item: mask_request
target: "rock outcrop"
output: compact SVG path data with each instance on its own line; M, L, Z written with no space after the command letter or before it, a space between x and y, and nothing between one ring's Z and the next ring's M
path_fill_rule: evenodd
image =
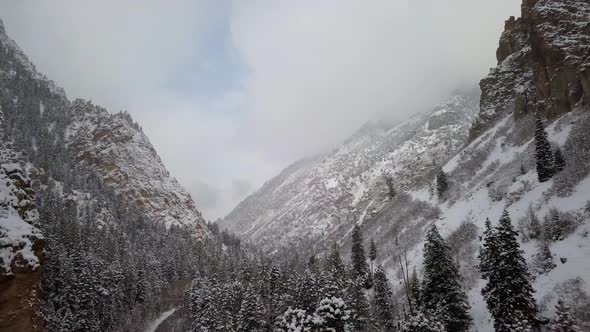
M586 0L525 0L521 5L521 18L510 17L507 21L496 53L498 64L480 83L481 91L481 111L470 133L470 138L474 139L496 119L497 115L513 109L516 117L521 117L531 112L540 111L550 119L572 110L577 103L590 104L590 6Z
M42 292L40 284L44 255L44 239L39 230L32 225L39 219L34 202L34 193L24 172L17 163L6 163L6 154L11 151L3 149L1 155L4 162L0 167L0 331L42 331L44 324L41 314L41 304Z

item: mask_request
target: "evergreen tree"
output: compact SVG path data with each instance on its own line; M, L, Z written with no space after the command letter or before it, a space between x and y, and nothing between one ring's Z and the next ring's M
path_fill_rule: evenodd
M460 284L462 278L459 274L458 269L454 263L450 252L450 248L441 237L436 226L434 224L427 235L424 250L424 275L421 295L422 297L421 302L425 309L433 311L440 309L445 316L444 323L447 330L452 331L468 331L472 321L469 315L469 305L467 297Z
M540 182L544 182L548 180L553 176L554 172L554 158L548 138L547 134L544 128L544 123L541 117L540 113L537 112L536 117L535 144L535 150L536 166L537 170L538 178Z
M445 326L440 318L436 313L431 312L425 313L418 311L403 321L401 332L446 332Z
M312 315L315 310L318 299L318 290L316 277L312 270L308 268L304 273L303 277L301 281L298 285L297 297L296 301L297 305L297 308L302 309L306 311L308 315Z
M263 320L264 314L263 307L254 283L248 284L244 293L244 297L241 306L238 317L238 332L246 332L261 331L264 324Z
M360 277L350 283L347 292L347 297L346 301L349 305L350 311L350 321L355 331L362 331L368 327L370 319L370 307L365 294L364 287L364 282Z
M346 270L341 257L336 243L334 243L324 265L324 269L321 275L320 282L321 282L320 289L320 298L330 298L334 297L341 298L343 297L343 291L347 285L347 279Z
M558 147L557 147L554 152L555 172L559 172L563 170L564 169L566 165L566 161L563 154L561 149Z
M314 326L320 331L343 332L348 331L349 328L350 312L344 302L341 298L331 297L333 298L325 298L321 300L319 305L315 312L313 319Z
M352 278L357 278L366 279L368 269L363 242L363 238L361 230L358 224L354 226L352 234L352 239L351 258L353 270Z
M383 267L379 265L374 275L374 296L373 315L376 325L382 330L388 331L394 328L393 320L392 292Z
M479 268L483 278L488 278L490 272L492 268L491 264L491 260L497 255L497 249L495 233L491 225L491 221L486 217L484 235L483 241L484 240L483 246L480 248L479 259L480 261Z
M562 300L559 300L556 309L556 314L554 318L549 322L548 329L551 332L582 332L581 328L577 325L574 319L571 315L568 306L566 306Z
M531 285L526 263L517 240L518 233L513 229L508 212L504 211L498 225L495 230L493 240L496 254L488 256L487 271L481 273L488 279L487 285L483 288L482 293L488 308L494 319L494 326L497 332L512 331L517 327L522 328L537 324L536 316L538 311L535 301L532 295L534 291Z
M414 269L411 277L410 284L410 294L412 302L415 304L416 308L422 307L421 306L421 300L420 302L421 296L420 283L415 267Z
M446 173L441 169L438 173L436 178L437 182L437 193L439 198L443 198L445 193L448 189L448 183Z
M299 309L293 309L289 307L285 312L280 318L277 324L275 331L279 332L306 332L311 331L313 326L312 317L307 314L305 310Z
M549 245L547 241L541 241L539 244L539 250L533 258L533 268L537 274L545 274L547 273L556 267L556 265L553 260L553 256L550 250Z

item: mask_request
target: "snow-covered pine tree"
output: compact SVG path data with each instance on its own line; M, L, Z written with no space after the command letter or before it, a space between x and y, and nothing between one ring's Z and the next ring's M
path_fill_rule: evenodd
M352 269L353 275L351 276L354 280L356 278L360 278L364 281L367 277L368 271L368 267L363 242L363 238L361 230L359 224L355 225L352 233L352 237L351 258L353 270Z
M436 180L437 184L437 193L439 198L443 198L445 193L448 189L448 182L446 173L445 173L441 168L439 172L438 172Z
M299 309L292 309L290 306L279 318L274 331L277 332L306 332L311 331L313 325L312 321L313 317L307 314L305 310Z
M388 331L394 328L393 315L392 292L383 267L379 265L374 275L374 305L372 306L374 319L376 324L381 330Z
M421 311L417 311L417 312L405 319L402 324L401 332L446 332L445 326L440 318L436 313L431 312L427 312L426 314Z
M561 171L565 168L566 164L566 161L561 149L558 146L555 150L554 155L554 170L556 173Z
M424 308L432 311L440 309L447 318L444 321L446 329L450 331L468 331L472 321L469 312L470 308L467 297L460 283L462 279L455 264L451 256L450 248L439 234L437 227L434 224L426 236L426 242L424 246L424 273L421 294L421 301Z
M523 329L537 324L536 318L538 311L533 295L534 291L530 282L531 277L529 273L517 239L518 233L513 229L509 213L505 210L500 219L493 236L493 243L496 253L488 257L488 269L485 274L488 281L487 285L482 289L482 294L486 302L489 311L494 319L495 330L499 332L514 332L517 327Z
M532 264L535 272L540 275L541 274L545 274L547 273L556 267L556 265L554 262L553 256L550 250L548 241L540 241L538 251L533 258Z
M297 307L306 311L308 315L312 315L315 310L318 300L318 290L316 276L312 270L308 268L305 271L300 283L298 284L297 297L296 299Z
M421 300L420 302L421 295L420 282L415 268L414 268L410 281L410 294L412 301L416 308L420 308L421 306Z
M494 230L491 225L491 221L486 217L485 225L485 229L483 235L483 239L484 243L480 249L479 256L480 261L479 266L480 271L484 279L488 278L491 268L491 259L497 255L497 250L496 239Z
M351 311L350 316L350 321L355 331L364 331L368 326L370 322L370 307L366 297L364 288L365 282L361 277L358 277L350 283L347 291L346 302Z
M333 242L331 250L325 262L323 272L322 270L320 281L320 298L330 298L334 297L341 298L343 297L343 293L347 286L347 276L346 269L343 263L336 243Z
M550 320L548 327L548 331L553 332L582 332L581 328L576 324L575 319L571 315L569 307L560 299L556 307L556 312L555 317Z
M535 142L535 149L536 167L539 181L544 182L550 179L555 172L554 167L554 157L548 137L544 127L544 123L539 112L537 112L536 117Z
M238 317L238 332L247 332L262 331L262 327L264 326L264 313L263 306L254 283L249 283L246 288Z
M348 332L350 328L350 313L344 301L340 298L333 297L331 298L325 298L321 300L319 305L315 312L313 319L314 326L320 331L341 332Z

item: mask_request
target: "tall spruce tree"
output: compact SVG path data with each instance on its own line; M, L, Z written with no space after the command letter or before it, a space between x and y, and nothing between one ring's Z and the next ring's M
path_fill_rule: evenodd
M558 303L556 307L556 314L554 318L550 320L548 327L548 331L553 332L582 332L581 328L577 325L574 319L571 315L568 306L566 306L562 300L558 300Z
M559 172L563 170L564 169L566 165L566 161L561 149L558 146L555 150L554 155L554 164L555 172Z
M421 295L420 282L415 267L414 269L411 277L410 284L410 295L412 299L412 301L416 308L420 308L421 306Z
M486 302L489 311L494 319L495 330L499 332L507 332L514 331L518 328L522 329L531 327L537 324L536 318L538 311L533 295L534 291L530 282L531 277L529 273L517 239L518 234L513 228L509 214L505 209L489 243L493 243L494 254L488 254L487 270L482 270L482 275L488 279L488 283L482 290L482 294Z
M497 251L496 240L494 230L491 225L491 221L486 217L485 225L485 229L483 235L483 239L484 243L480 249L479 258L480 262L479 264L479 268L483 278L488 278L489 274L491 270L491 264L490 260L497 255Z
M320 281L320 299L333 297L342 298L343 296L343 292L347 285L347 278L346 269L342 261L337 244L333 243L329 254L325 261L324 268L321 274Z
M554 156L550 144L548 140L548 136L544 128L544 123L539 112L537 112L536 117L535 144L535 149L536 167L539 181L544 182L550 179L553 175L555 171L554 168Z
M363 244L363 238L361 230L359 224L355 225L352 233L352 237L351 258L353 270L353 278L360 278L365 281L368 273L368 269L365 252Z
M455 264L451 256L450 248L439 234L437 227L434 224L427 235L424 250L424 274L421 294L423 307L427 310L441 310L444 315L444 323L447 330L452 331L468 331L472 321L469 312L470 307L468 301L467 295L461 287L460 283L462 279Z
M264 313L263 306L260 300L260 298L254 283L249 283L246 288L240 310L238 316L238 332L246 332L261 331L265 323L264 320Z
M442 199L444 195L448 189L448 182L446 173L441 169L440 170L437 175L436 182L437 180L437 191L438 197Z
M370 320L370 307L366 297L364 288L365 282L362 278L358 277L350 283L348 287L346 301L351 312L350 317L350 321L355 331L363 331L369 326Z
M304 273L301 281L298 285L297 297L296 302L298 308L306 311L308 315L312 315L314 313L318 300L318 290L316 276L312 270L308 268Z
M381 330L388 331L394 328L392 298L392 292L383 267L379 265L374 275L374 298L373 315L376 324Z

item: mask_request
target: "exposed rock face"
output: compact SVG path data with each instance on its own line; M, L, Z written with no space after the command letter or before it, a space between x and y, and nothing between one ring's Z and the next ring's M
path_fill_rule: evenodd
M506 21L497 52L498 65L481 82L481 111L470 133L470 138L475 138L498 114L514 109L516 117L521 117L530 112L541 111L550 119L572 110L577 103L588 104L590 99L590 2L583 0L525 0L522 5L521 17L517 19L513 17Z
M420 114L397 126L393 126L382 123L371 123L364 126L354 135L329 154L297 162L269 181L259 190L239 204L223 221L222 225L252 241L273 248L298 243L317 248L332 240L347 240L346 235L357 222L361 223L374 217L391 199L385 177L392 177L396 191L403 192L428 183L436 170L465 140L477 109L477 98L457 95L444 102L429 114Z
M0 331L42 331L44 324L40 314L41 294L40 284L44 254L44 239L39 230L32 225L39 218L34 203L34 192L30 186L30 182L23 173L17 163L3 163L0 168ZM1 152L2 160L6 162L7 155L12 155L11 151L4 148Z
M99 173L110 187L145 214L148 219L170 225L194 227L197 233L202 235L206 233L204 220L191 197L167 171L147 137L136 123L125 113L111 115L104 109L81 100L75 100L71 108L72 120L66 129L66 146L78 163Z

